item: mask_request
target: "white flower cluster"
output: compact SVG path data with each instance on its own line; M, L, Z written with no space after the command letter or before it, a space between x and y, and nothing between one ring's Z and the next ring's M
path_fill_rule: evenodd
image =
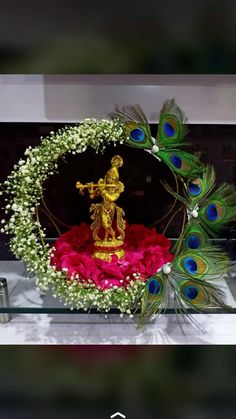
M85 152L88 147L92 147L97 152L103 152L109 143L123 143L125 139L125 129L120 120L107 120L97 121L93 119L85 119L81 125L65 127L56 133L51 132L49 136L43 139L40 146L34 148L30 147L25 151L25 158L20 160L5 182L1 186L0 193L6 196L5 214L8 220L1 220L1 231L11 235L10 247L16 257L26 262L29 273L36 273L38 286L45 291L51 286L53 291L53 295L62 299L72 308L79 308L87 310L93 305L106 313L113 306L119 308L122 313L126 312L130 314L131 307L138 306L145 285L141 280L131 281L127 289L114 287L101 292L91 281L88 285L77 279L69 280L65 271L57 271L50 263L52 250L44 241L45 233L39 222L37 215L37 208L43 195L43 185L46 179L57 171L57 160L68 153L76 154Z

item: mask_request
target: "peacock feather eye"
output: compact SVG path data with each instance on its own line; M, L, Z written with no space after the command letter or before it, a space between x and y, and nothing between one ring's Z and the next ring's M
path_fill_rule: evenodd
M150 149L153 147L153 143L149 125L147 124L140 124L133 121L130 121L125 123L126 133L127 135L126 140L128 144L129 145L133 147L137 147L145 149Z
M170 115L165 115L160 121L161 136L167 140L173 140L177 139L179 134L180 128L180 124L176 116Z
M165 121L164 124L164 131L167 137L173 137L175 134L175 129L172 123L167 121Z
M195 298L197 297L199 292L197 287L193 285L188 285L184 287L183 292L186 298L190 299L191 300L197 299Z
M202 191L202 184L200 180L198 179L197 179L190 181L188 184L188 192L190 196L194 197L200 195Z
M156 276L153 276L149 278L146 284L146 289L148 300L154 301L152 300L158 301L162 298L164 290L164 284L163 280L160 275L157 274Z
M200 224L198 221L191 221L191 222L187 228L184 237L184 248L187 249L192 250L196 250L204 247L207 245L206 242L207 238L205 233Z
M143 141L145 137L145 133L144 133L143 129L139 128L136 128L131 131L130 132L130 137L134 142L139 143Z
M153 295L153 296L157 296L160 292L162 288L162 285L159 280L155 277L151 277L148 282L147 285L149 293Z
M187 302L194 305L206 305L209 301L209 299L204 289L201 285L197 285L191 281L185 281L182 285L180 289L180 291L186 302Z
M195 260L193 259L195 258L187 257L183 260L183 266L187 272L191 274L195 274L197 271L197 264Z
M205 211L205 216L208 222L214 223L222 219L224 215L224 210L222 205L218 203L209 203L206 208Z
M206 216L209 221L215 221L218 217L217 208L215 204L209 204L206 209Z
M185 242L186 247L192 249L196 249L200 248L202 243L201 238L198 233L193 233L186 237Z
M193 276L197 276L199 277L203 275L208 271L208 267L206 261L205 263L204 259L197 255L195 256L196 255L190 256L184 256L180 262L183 269L186 273Z
M175 154L171 154L170 159L171 164L172 164L177 171L186 172L190 169L189 162L188 164L187 160L181 158L179 155Z
M180 169L181 169L182 161L180 157L176 155L172 155L170 158L171 162L175 167L175 168Z

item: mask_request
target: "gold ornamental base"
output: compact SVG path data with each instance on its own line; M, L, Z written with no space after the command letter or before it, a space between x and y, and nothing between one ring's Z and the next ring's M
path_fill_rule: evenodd
M120 259L124 257L125 256L125 252L123 248L124 243L122 240L116 239L117 240L108 241L110 240L104 241L106 240L95 241L94 244L95 249L92 256L95 258L101 259L106 261L110 261L112 260L112 256L115 255Z

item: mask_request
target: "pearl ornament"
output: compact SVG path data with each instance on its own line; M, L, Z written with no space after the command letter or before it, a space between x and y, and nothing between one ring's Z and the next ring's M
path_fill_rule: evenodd
M168 265L164 265L163 268L163 273L165 274L169 274L171 271L171 267Z
M153 145L152 148L152 152L154 153L158 153L159 151L159 147L157 145Z
M195 208L191 213L191 214L193 218L197 218L198 216L198 212Z

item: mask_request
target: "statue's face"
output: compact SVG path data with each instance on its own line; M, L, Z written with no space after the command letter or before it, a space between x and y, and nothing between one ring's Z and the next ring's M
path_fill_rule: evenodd
M116 168L113 167L107 174L106 178L106 182L109 183L114 183L118 181L119 180L119 176Z
M109 175L107 178L108 183L116 183L114 182L118 181L118 177L116 176Z
M117 168L113 166L107 173L106 176L106 183L114 183L118 181L119 179L119 174Z
M123 159L119 156L114 156L112 160L112 165L117 168L121 167L123 164Z

